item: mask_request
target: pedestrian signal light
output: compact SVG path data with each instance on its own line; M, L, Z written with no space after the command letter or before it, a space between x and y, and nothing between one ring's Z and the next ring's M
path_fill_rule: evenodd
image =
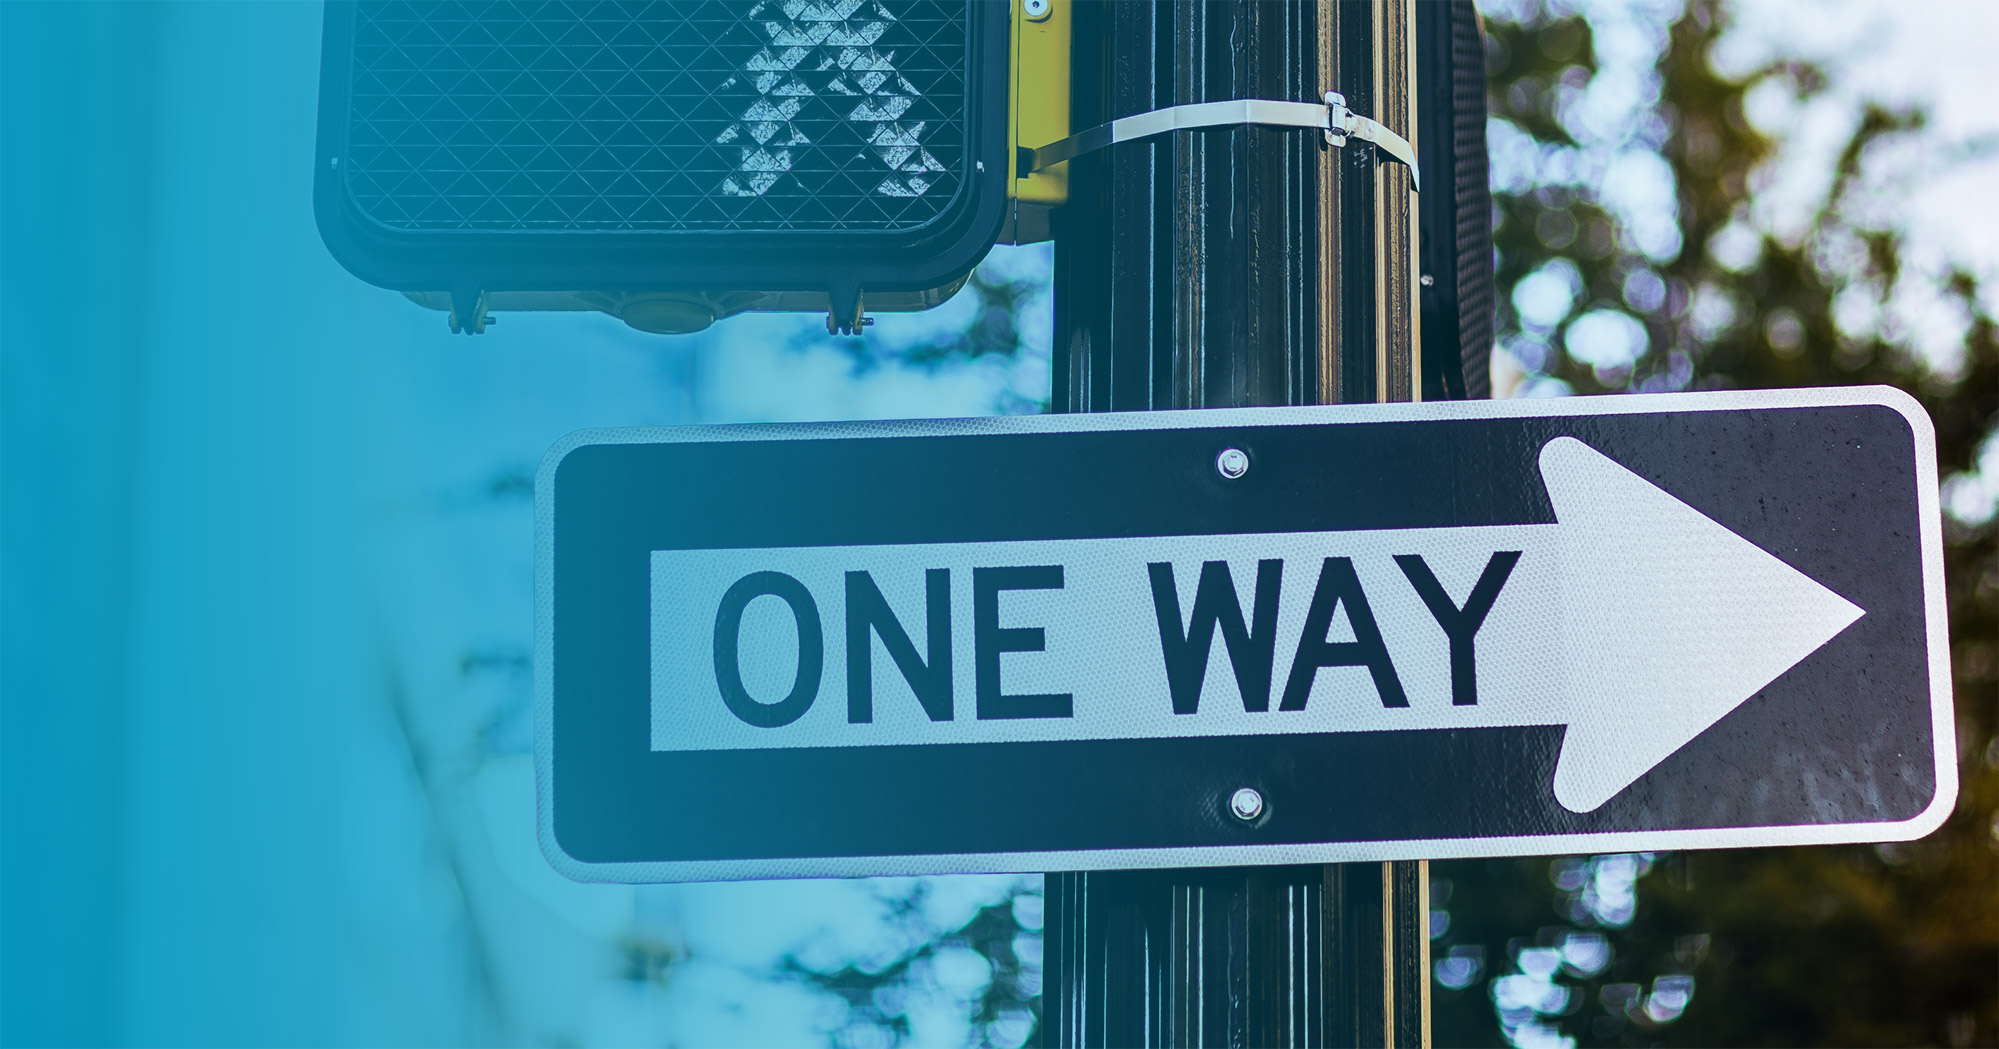
M946 299L1012 221L1010 83L1020 58L1009 45L1019 4L952 0L335 0L326 7L315 209L322 235L336 259L361 278L451 312L453 330L483 331L490 309L601 309L647 331L686 332L747 309L827 309L832 329L855 331L867 310L921 309ZM1054 180L1036 175L1037 201L1046 204ZM1040 23L1063 0L1039 0Z

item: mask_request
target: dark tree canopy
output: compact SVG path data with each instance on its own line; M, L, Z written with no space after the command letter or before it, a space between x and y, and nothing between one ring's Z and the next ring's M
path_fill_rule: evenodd
M1601 58L1590 19L1535 6L1489 22L1501 342L1534 393L1888 384L1913 393L1935 419L1946 489L1975 470L1999 420L1999 331L1972 270L1918 268L1883 199L1888 161L1944 164L1958 154L1928 132L1922 111L1865 104L1801 230L1761 222L1758 196L1772 191L1764 172L1785 145L1748 118L1751 93L1777 91L1792 104L1809 104L1827 92L1827 70L1782 56L1745 73L1725 71L1716 57L1728 10L1712 0L1697 0L1671 21L1624 126L1604 132L1585 95L1599 77L1630 75ZM1999 562L1990 507L1966 520L1946 516L1946 554L1962 786L1959 806L1942 831L1902 845L1720 851L1659 856L1465 861L1432 865L1449 926L1438 940L1437 1045L1573 1043L1580 1045L1999 1045L1999 839ZM1909 301L1962 329L1962 356L1920 352ZM1630 182L1670 173L1670 197L1639 212ZM1532 158L1535 178L1506 182L1505 149ZM1606 169L1598 155L1623 150Z

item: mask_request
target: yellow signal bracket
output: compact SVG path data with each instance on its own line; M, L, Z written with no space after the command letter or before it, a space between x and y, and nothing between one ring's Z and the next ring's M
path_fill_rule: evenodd
M1050 212L1066 202L1068 169L1065 161L1035 174L1026 172L1022 159L1026 152L1066 138L1069 133L1071 35L1071 0L1012 0L1012 24L1010 102L1009 205L1007 218L999 238L1001 243L1024 244L1050 240Z

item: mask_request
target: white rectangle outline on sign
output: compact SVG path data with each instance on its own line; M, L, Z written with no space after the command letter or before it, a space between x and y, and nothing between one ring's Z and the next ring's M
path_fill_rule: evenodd
M534 663L537 838L554 869L576 881L635 883L814 877L855 877L1356 862L1828 844L1912 840L1938 829L1955 807L1958 785L1934 425L1916 399L1891 386L1621 395L1569 398L1040 415L960 419L588 429L568 434L547 451L536 473L535 659ZM576 448L602 445L853 439L1276 426L1330 426L1396 422L1573 417L1877 405L1897 412L1913 429L1936 790L1929 806L1909 820L1888 822L1601 832L1501 837L1119 849L593 863L569 857L556 841L553 823L553 577L554 476L563 458Z

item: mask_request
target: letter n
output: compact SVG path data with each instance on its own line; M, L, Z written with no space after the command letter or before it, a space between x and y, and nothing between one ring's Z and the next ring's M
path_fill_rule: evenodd
M950 721L953 714L949 569L930 569L925 572L927 661L918 656L915 646L868 571L848 571L845 576L848 713L849 723L871 723L873 718L872 634L878 637L931 721Z

